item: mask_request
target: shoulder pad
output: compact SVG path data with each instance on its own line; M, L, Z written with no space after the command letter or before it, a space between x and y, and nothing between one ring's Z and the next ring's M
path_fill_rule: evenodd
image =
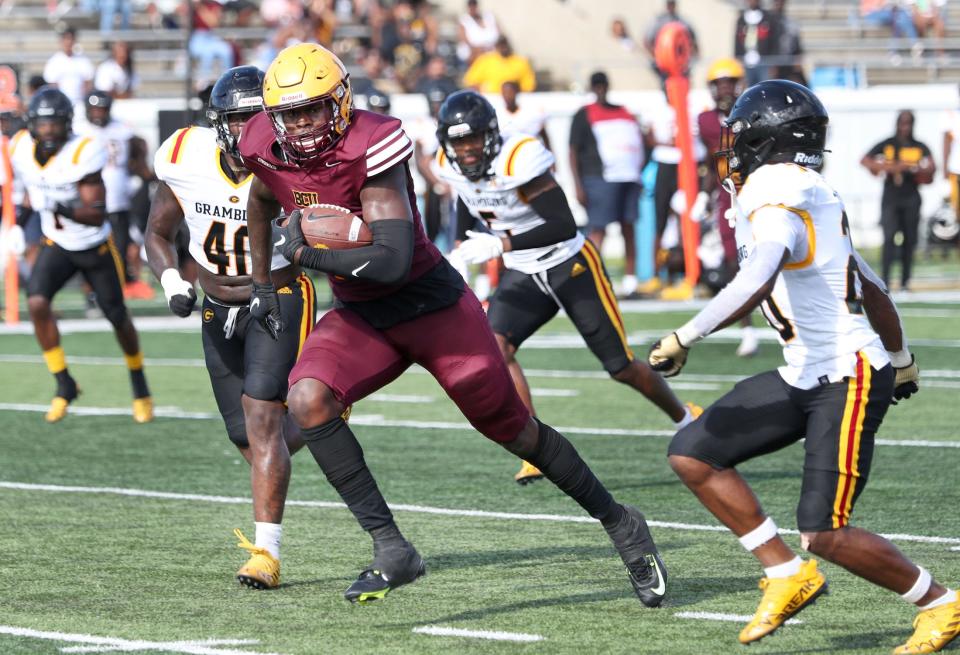
M211 157L208 161L212 161L212 148L215 148L215 137L212 130L196 126L191 126L177 130L165 140L156 153L154 159L154 169L159 179L165 180L171 177L184 176L189 174L188 169L192 168L194 172L202 170L202 161L197 159L202 156L202 151L211 148Z
M502 147L496 166L496 173L510 182L516 184L522 184L541 175L552 167L555 162L555 157L544 145L539 139L533 136L519 134L509 137Z
M748 216L761 207L767 205L779 205L795 208L804 208L813 202L819 176L816 172L794 164L772 164L760 167L750 175L737 197L737 201L742 211Z
M414 151L413 143L403 129L400 120L391 119L373 127L370 133L364 157L367 177L375 176L408 159ZM352 130L359 126L351 126Z
M107 151L102 141L94 137L85 137L75 137L64 149L64 155L70 157L70 164L78 169L79 178L101 170L107 163Z

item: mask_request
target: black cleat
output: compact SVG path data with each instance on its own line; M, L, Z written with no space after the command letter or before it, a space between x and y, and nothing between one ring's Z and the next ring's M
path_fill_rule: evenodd
M364 604L382 599L392 590L403 585L411 583L426 573L425 563L411 544L407 543L403 549L392 549L376 555L372 567L361 572L358 578L344 593L345 599L353 603Z
M666 594L667 571L653 541L643 514L634 507L624 505L625 516L618 526L608 531L611 538L626 567L633 588L637 596L644 605L652 608L660 606Z

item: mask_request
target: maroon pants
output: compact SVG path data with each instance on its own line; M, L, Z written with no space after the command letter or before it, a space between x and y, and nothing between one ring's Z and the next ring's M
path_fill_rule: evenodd
M290 387L303 378L317 379L327 385L342 403L350 405L375 392L394 380L414 362L429 371L474 427L491 440L504 443L514 440L529 420L530 415L518 394L481 306L473 293L468 290L455 305L399 324L385 330L376 330L350 309L336 309L324 315L307 338L300 357L289 376Z

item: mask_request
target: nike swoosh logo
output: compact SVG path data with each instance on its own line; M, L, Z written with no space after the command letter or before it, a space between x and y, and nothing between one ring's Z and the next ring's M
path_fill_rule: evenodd
M254 298L250 305L250 309L252 310L256 308L260 305L260 299L261 298L258 297Z
M352 271L352 275L355 277L358 277L359 272L369 265L370 261L369 260L363 264Z
M275 248L278 248L282 246L286 241L285 235L281 235L280 239L274 244Z
M656 557L652 557L654 567L657 575L658 581L658 586L650 591L655 594L661 596L665 594L665 581L658 561Z
M338 165L342 162L337 161L335 162L329 162L325 163L325 166L328 167L333 167Z

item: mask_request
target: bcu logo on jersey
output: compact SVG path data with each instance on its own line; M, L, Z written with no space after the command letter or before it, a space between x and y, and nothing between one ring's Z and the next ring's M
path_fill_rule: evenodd
M320 204L319 194L317 192L309 191L302 191L294 189L292 191L295 204L300 207L307 207Z
M243 221L247 220L246 212L245 208L228 207L199 202L195 202L195 211L197 214L229 220Z

